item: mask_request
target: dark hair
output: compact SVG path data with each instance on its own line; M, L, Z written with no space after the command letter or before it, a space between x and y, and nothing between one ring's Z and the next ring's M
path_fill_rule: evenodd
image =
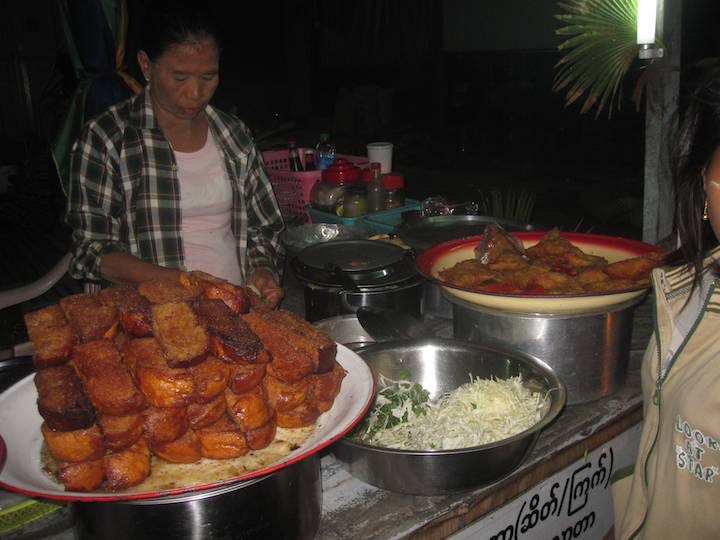
M144 15L140 35L140 47L153 62L173 46L194 41L208 37L214 40L219 51L221 47L219 32L211 12L204 6L202 1L194 0L154 0L149 5Z
M671 165L673 174L676 203L675 216L675 226L680 246L673 256L671 262L682 263L695 270L695 279L698 280L702 269L702 263L708 250L718 244L709 222L702 219L706 198L704 186L704 171L710 162L714 152L720 145L720 67L716 66L708 70L704 70L700 76L691 76L691 91L682 97L673 137L670 142L673 148Z

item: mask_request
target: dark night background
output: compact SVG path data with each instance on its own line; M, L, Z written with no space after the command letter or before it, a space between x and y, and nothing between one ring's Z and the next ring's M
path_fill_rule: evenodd
M445 195L454 201L474 200L493 189L533 191L535 198L534 222L640 238L642 210L644 102L637 111L629 96L641 63L637 61L624 88L621 111L580 115L578 104L565 109L563 97L551 90L558 55L554 0L506 0L499 2L468 0L267 0L259 2L205 1L219 16L224 39L220 85L214 104L236 112L258 135L290 122L295 126L264 139L260 149L281 148L293 137L302 146L314 145L320 132L329 130L341 153L364 154L367 141L390 140L395 144L394 168L404 173L410 196L420 199L432 195ZM61 221L64 202L47 146L75 84L62 37L54 1L4 2L0 31L0 183L0 289L21 285L43 274L67 249L69 236ZM687 0L683 1L682 60L683 67L702 58L720 56L720 3L716 0ZM127 65L135 74L136 30L145 2L129 0L130 18Z

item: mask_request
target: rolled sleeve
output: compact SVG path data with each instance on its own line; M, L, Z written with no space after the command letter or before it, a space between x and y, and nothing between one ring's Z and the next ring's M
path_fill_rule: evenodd
M279 273L278 268L279 262L284 255L284 251L280 236L284 228L284 222L270 182L261 157L253 145L249 157L248 184L252 186L248 207L248 233L247 256L250 273L256 269L267 268L279 281Z

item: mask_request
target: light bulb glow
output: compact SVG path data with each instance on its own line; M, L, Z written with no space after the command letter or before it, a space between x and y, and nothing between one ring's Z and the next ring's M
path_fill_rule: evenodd
M657 0L638 0L637 5L637 44L653 44L655 41L657 10Z

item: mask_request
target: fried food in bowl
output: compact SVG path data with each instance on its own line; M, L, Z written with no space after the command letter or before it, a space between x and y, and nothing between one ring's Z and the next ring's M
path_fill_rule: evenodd
M608 236L578 233L562 233L556 229L546 232L518 232L510 235L496 226L489 226L484 235L455 240L436 245L421 254L416 261L418 271L426 277L442 286L450 301L456 298L485 307L525 313L577 313L599 310L635 299L639 299L648 291L650 271L663 263L665 254L660 248L638 241Z

